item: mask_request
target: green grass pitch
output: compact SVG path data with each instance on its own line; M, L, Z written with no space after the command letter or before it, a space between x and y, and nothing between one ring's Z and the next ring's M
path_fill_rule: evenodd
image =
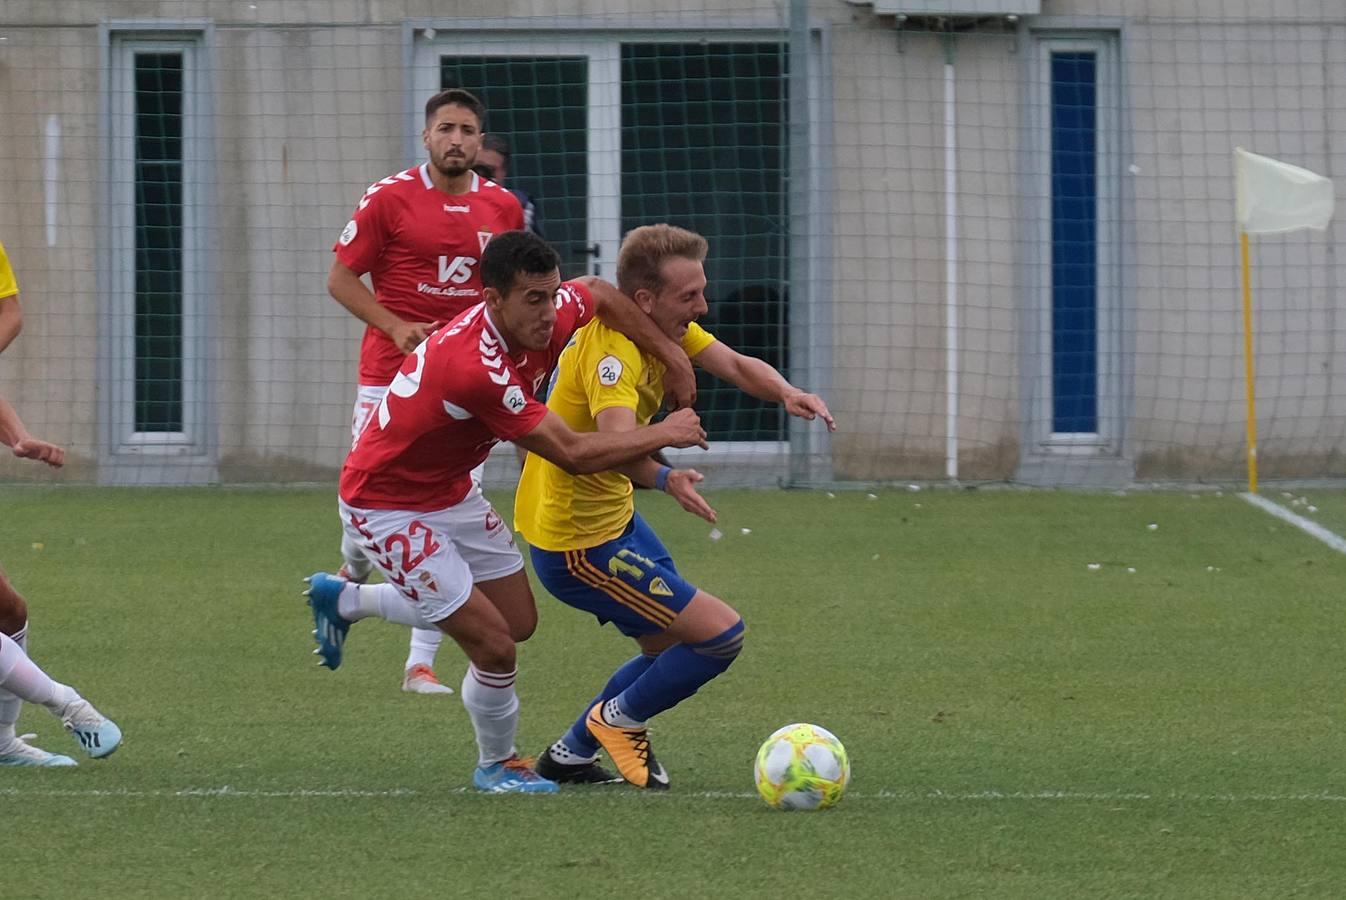
M338 528L332 491L25 489L0 490L0 561L32 604L31 652L55 677L74 683L124 727L125 745L112 758L70 770L0 770L4 898L147 897L1341 897L1346 890L1346 735L1343 731L1346 558L1231 495L911 492L712 492L724 538L662 497L642 495L640 505L690 579L737 606L749 626L744 653L726 675L656 722L651 737L674 782L667 795L626 788L570 789L555 797L485 797L467 790L475 749L458 697L409 696L397 690L407 631L375 621L355 625L339 672L315 668L301 576L335 564ZM632 646L540 592L541 627L520 652L521 750L535 753L558 735ZM800 720L824 724L844 741L854 767L850 793L834 811L779 814L756 799L750 774L756 746L777 726ZM45 711L27 709L20 723L46 749L80 755ZM446 643L438 669L455 688L465 666L461 653ZM1345 504L1318 491L1325 511Z

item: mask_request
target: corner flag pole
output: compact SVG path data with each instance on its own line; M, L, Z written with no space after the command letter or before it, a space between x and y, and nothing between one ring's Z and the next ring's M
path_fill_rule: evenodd
M1325 230L1331 221L1335 199L1333 181L1311 171L1235 147L1235 181L1236 219L1239 226L1243 287L1243 306L1247 417L1247 459L1249 494L1256 494L1258 469L1257 452L1249 234L1281 234L1306 228Z
M1257 455L1253 337L1249 239L1247 230L1240 230L1240 239L1243 289L1243 308L1247 425L1247 465L1249 493L1256 494L1258 489L1257 474Z

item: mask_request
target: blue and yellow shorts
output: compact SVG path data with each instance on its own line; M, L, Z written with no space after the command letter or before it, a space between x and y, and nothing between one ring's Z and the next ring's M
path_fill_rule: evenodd
M691 600L698 589L679 575L667 550L657 536L637 513L621 536L604 544L583 550L547 551L532 547L530 551L536 574L549 592L567 605L594 614L602 625L610 621L624 634L633 637L661 632L666 629Z

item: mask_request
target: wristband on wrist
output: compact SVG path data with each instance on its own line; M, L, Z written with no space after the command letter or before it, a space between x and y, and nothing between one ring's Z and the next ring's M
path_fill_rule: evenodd
M657 472L655 480L655 489L662 491L666 491L668 477L672 468L666 465L661 465Z

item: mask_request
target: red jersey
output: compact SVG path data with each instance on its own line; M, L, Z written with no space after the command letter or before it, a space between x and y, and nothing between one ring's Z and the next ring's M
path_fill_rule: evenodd
M473 173L467 194L446 194L435 187L428 172L428 163L379 180L368 188L333 249L341 263L359 275L370 273L377 302L409 322L447 322L483 299L478 260L492 235L523 228L523 212L517 199L502 187ZM363 385L387 385L394 377L406 356L380 329L368 327L361 346L358 381Z
M543 351L511 350L480 303L429 337L408 356L343 466L338 493L347 504L359 508L434 511L459 503L471 488L470 471L484 461L498 440L512 440L533 431L547 414L547 407L534 397L574 332L592 319L594 303L584 285L567 281L556 293L557 319L549 346Z

